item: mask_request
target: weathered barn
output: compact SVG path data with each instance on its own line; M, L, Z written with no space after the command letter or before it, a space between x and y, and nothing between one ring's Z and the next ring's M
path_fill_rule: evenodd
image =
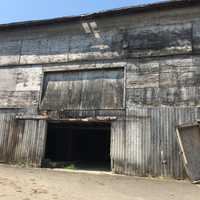
M101 161L110 162L112 171L123 174L143 176L165 176L177 178L184 178L184 170L177 143L175 129L177 124L191 122L200 117L200 21L200 0L184 0L182 1L173 1L108 11L86 15L48 20L17 23L0 25L0 162L9 163L23 163L39 167L44 159L50 159L56 161Z

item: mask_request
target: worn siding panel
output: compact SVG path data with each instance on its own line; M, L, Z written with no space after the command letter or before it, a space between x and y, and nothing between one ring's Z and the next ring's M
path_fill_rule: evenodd
M139 27L135 24L131 25L130 24L123 27L114 27L109 23L109 28L103 29L100 27L98 23L93 21L94 22L83 22L89 27L88 31L84 30L82 23L74 25L77 32L75 33L71 30L67 31L63 28L57 28L57 30L46 32L42 30L35 33L28 32L30 35L24 35L27 31L21 32L22 36L15 40L8 39L0 43L0 65L29 64L56 63L66 62L70 61L91 60L138 57L145 57L165 55L187 54L192 52L192 27L191 23L184 23L159 25L149 25L145 27ZM198 28L194 29L194 39L198 40Z
M14 68L0 68L0 91L11 91L15 90L16 84L16 69Z
M130 107L134 105L152 105L156 106L160 105L173 106L199 106L200 104L200 87L174 87L172 88L140 88L132 89L128 88L126 91L126 103L127 101L126 107Z
M179 154L178 146L176 138L176 125L184 123L193 122L199 113L199 109L194 107L137 107L130 108L127 112L126 135L127 139L126 148L126 158L127 164L126 173L134 175L145 176L151 175L152 176L163 176L179 178L184 178L184 173L183 164Z
M123 51L122 47L123 35L122 35L115 29L114 29L107 31L101 31L98 26L95 22L92 22L92 25L88 23L89 28L89 32L86 34L78 35L74 35L71 37L70 44L69 59L70 61L79 60L92 60L105 59L120 58L122 55Z
M195 63L194 61L195 57L188 57L186 58L181 58L161 59L160 62L160 79L159 86L162 88L179 87L183 87L200 86L200 83L199 78L200 72L199 63Z
M200 104L199 97L199 77L200 73L199 62L199 56L188 56L186 57L172 57L156 59L138 60L128 61L127 67L126 96L127 106L136 105L165 105L176 106L180 105L193 106L197 106Z
M18 67L16 70L16 91L40 91L40 89L42 81L42 66L40 65L36 65L32 66Z
M199 20L193 23L193 51L197 53L199 53L200 51L200 22Z
M22 49L20 60L20 64L28 64L45 63L66 62L68 61L69 45L69 40L70 40L68 35L61 35L57 35L49 36L42 38L31 39L27 40L23 40Z
M6 41L1 42L3 41L0 42L0 65L14 65L19 64L20 57L21 51L21 44L22 44L21 40L13 41L8 41L4 40Z
M144 61L140 60L136 60L134 61L128 61L127 68L127 72L126 87L129 88L147 88L152 87L156 88L159 87L159 62L156 60L150 60Z
M20 141L18 144L18 151L14 152L16 153L15 162L22 162L22 163L31 165L36 166L40 166L41 164L42 159L44 155L45 142L46 132L46 122L42 120L25 120L24 125L22 136ZM20 152L20 154L17 154L17 152Z
M123 174L125 170L125 149L126 141L125 143L126 137L125 121L124 119L119 117L118 120L112 122L111 125L111 157L112 171L114 171L116 173L121 173Z
M36 107L38 104L39 97L39 93L36 91L28 91L24 92L18 91L20 92L12 91L0 91L1 102L0 103L0 108L19 108L32 107Z
M0 108L21 108L30 106L32 107L37 106L39 99L40 88L41 86L42 80L41 82L42 74L42 66L38 66L37 65L33 66L15 66L14 68L4 67L5 68L0 68L0 98L1 100L0 104Z
M118 109L123 108L123 69L104 69L106 70L101 70L79 71L75 72L55 73L51 73L47 74L44 84L44 89L42 102L40 107L42 110L75 109Z
M12 113L12 111L9 113L0 113L0 162L9 163L29 164L35 166L40 166L44 151L45 145L44 146L46 134L46 122L43 120L16 120L16 113Z
M135 112L130 112L130 110L127 114L128 116L126 122L126 173L132 175L138 175L142 176L144 173L148 173L148 169L149 163L148 161L150 157L150 147L149 143L150 139L150 117L148 114L148 110L146 109L136 110L135 108Z
M139 57L169 55L188 53L192 51L192 25L189 23L185 24L177 24L167 25L159 26L161 25L147 27L138 29L129 29L127 35L129 45L128 46L128 55L131 57Z

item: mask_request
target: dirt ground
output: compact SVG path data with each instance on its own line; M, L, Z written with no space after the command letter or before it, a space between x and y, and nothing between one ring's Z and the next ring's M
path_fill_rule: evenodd
M104 174L105 173L96 174L59 171L43 169L29 169L4 165L0 165L0 200L200 200L200 185L193 185L188 181L180 181L161 179L140 178L124 176Z

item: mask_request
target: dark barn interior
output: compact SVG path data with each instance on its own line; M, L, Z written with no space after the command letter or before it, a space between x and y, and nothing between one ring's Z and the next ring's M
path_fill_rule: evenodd
M45 157L45 162L46 167L62 167L78 169L99 170L110 170L110 123L48 123L47 135Z

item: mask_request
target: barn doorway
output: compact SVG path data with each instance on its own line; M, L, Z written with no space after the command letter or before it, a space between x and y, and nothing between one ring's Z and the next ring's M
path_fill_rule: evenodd
M79 169L86 170L97 170L110 171L110 147L111 127L110 123L92 123L74 122L72 123L48 123L46 144L45 157L42 166L45 167L60 168Z

